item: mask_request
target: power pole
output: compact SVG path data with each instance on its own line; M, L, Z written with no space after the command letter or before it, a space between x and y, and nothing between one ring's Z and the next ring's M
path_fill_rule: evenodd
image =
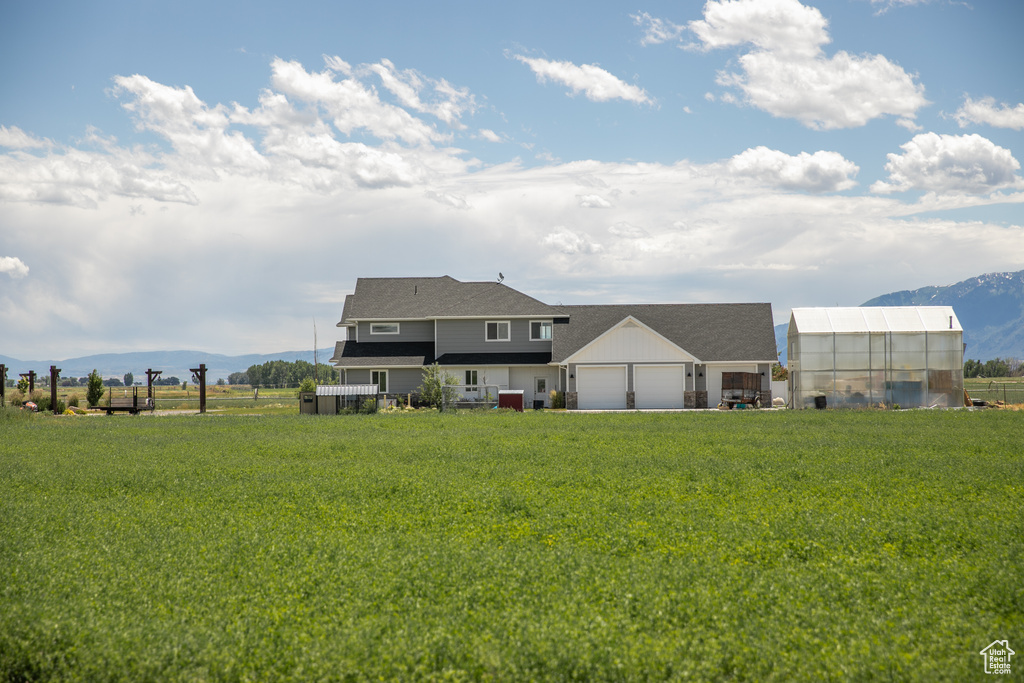
M0 407L4 407L5 403L6 377L7 368L5 364L0 364Z

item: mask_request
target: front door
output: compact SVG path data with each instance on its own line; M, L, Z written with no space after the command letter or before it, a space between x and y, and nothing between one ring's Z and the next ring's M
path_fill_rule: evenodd
M547 377L536 377L534 380L534 386L535 390L534 395L534 401L542 401L545 407L549 406L548 398Z

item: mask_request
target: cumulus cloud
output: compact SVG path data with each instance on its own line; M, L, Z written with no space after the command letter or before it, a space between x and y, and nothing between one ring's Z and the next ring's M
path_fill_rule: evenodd
M596 194L589 194L585 195L577 195L579 206L585 208L593 208L604 209L611 208L612 206L611 202Z
M0 147L5 147L13 149L28 149L48 147L53 144L48 140L42 140L26 133L17 126L8 126L0 125Z
M0 273L5 273L11 277L16 279L26 277L29 272L29 268L20 258L4 256L0 258Z
M1009 151L976 134L958 136L927 133L916 136L901 147L903 154L890 153L885 168L889 175L888 182L878 181L872 185L872 191L882 193L915 189L942 194L987 194L1000 189L1024 187L1024 183L1015 173L1021 166Z
M751 177L765 183L782 189L815 192L829 192L849 189L857 183L853 180L860 168L837 152L818 151L813 154L803 152L794 156L762 146L746 150L727 161L727 168L737 175Z
M395 95L402 105L415 111L430 114L452 126L461 129L465 127L460 120L465 112L473 113L477 107L474 97L467 88L457 88L444 79L437 80L429 79L413 69L399 70L390 60L384 59L378 64L367 65L365 68L379 77L384 87ZM433 101L425 102L421 97L426 90L433 95Z
M603 246L590 240L587 235L574 232L564 228L561 228L543 237L541 244L552 248L562 254L569 255L590 255L599 253L603 251Z
M782 118L794 118L810 128L822 130L863 126L870 120L888 115L898 116L902 125L911 124L917 110L926 104L923 87L901 68L881 55L854 56L842 50L828 58L821 48L831 41L826 20L816 8L804 6L797 0L709 0L705 6L703 19L690 22L689 28L701 42L690 47L703 50L752 45L754 49L739 57L741 72L722 71L716 80L720 85L740 90L750 105Z
M645 32L641 40L641 45L652 45L677 40L686 27L663 19L652 17L647 11L636 15L630 15L635 25L640 27Z
M495 143L500 143L504 141L502 137L490 129L480 129L478 132L478 137L487 141Z
M961 129L972 123L977 124L985 124L995 127L1017 130L1024 129L1024 103L1020 103L1013 107L1003 102L998 108L993 97L986 97L976 101L966 96L964 103L954 115Z
M578 65L565 61L552 61L539 58L531 58L520 55L512 55L513 58L529 66L536 76L539 83L545 83L548 79L568 87L573 95L583 93L590 101L603 102L619 99L640 104L653 104L652 100L643 89L625 82L596 65L590 64Z

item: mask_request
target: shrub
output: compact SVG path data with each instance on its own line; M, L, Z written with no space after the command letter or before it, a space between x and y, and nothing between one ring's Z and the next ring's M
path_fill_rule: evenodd
M378 408L378 401L376 397L367 397L362 402L360 406L360 413L372 414L377 412Z
M549 393L550 404L552 409L565 409L565 397L564 392L556 390L551 390Z
M299 393L308 392L316 392L316 385L312 377L307 377L302 380L298 389Z
M418 390L422 402L430 406L439 408L443 410L445 403L451 401L454 390L450 387L458 384L458 378L441 369L439 364L435 363L430 366L425 367L423 371L423 382Z
M79 407L79 397L76 395L74 395L69 398L68 403L68 407Z

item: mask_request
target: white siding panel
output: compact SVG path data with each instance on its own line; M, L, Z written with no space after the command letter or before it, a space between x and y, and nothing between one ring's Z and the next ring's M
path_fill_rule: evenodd
M692 361L692 357L684 353L677 347L648 330L633 323L627 323L627 325L614 329L575 356L573 361L593 363L597 362L650 361Z
M577 374L578 406L580 410L622 410L626 408L626 394L627 380L625 367L591 367L577 366Z
M635 369L634 379L635 389L635 404L637 409L683 409L683 394L685 377L684 366L647 366L637 365Z

